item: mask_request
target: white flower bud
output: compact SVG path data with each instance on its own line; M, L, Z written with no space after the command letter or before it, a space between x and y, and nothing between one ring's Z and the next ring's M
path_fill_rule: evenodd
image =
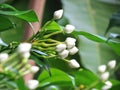
M105 73L101 74L100 78L103 82L104 81L108 80L109 76L109 72L103 72Z
M68 32L68 34L74 31L72 30L75 30L75 27L73 25L67 24L69 25L66 25L64 29L67 34Z
M110 69L114 69L116 65L116 62L117 61L113 60L108 62L108 66Z
M78 52L78 48L74 46L73 48L69 49L69 54L72 55L76 54Z
M65 41L67 45L68 50L69 49L75 46L76 39L69 37L65 40Z
M39 67L37 66L31 66L30 70L33 74L39 71Z
M106 81L104 87L103 85L102 90L108 90L112 87L112 83L110 81Z
M74 59L71 59L68 63L71 68L79 68L80 66L78 62Z
M54 12L54 19L56 20L61 18L63 14L63 9L61 9Z
M106 65L100 65L98 68L98 72L103 73L106 71Z
M18 47L17 49L18 53L25 53L30 51L32 45L29 43L21 43Z
M30 57L30 53L28 52L24 52L26 53L22 53L19 55L23 58L29 58Z
M31 90L33 90L37 88L39 83L37 80L28 80L27 85L27 87Z
M66 44L60 44L56 46L56 50L57 52L61 52L66 49Z
M7 60L9 56L7 53L0 53L0 63L1 63Z
M68 56L69 52L68 50L63 50L63 51L59 53L59 56L62 58L66 58Z

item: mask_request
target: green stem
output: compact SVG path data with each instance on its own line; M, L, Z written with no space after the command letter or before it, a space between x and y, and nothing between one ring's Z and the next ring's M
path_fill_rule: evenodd
M49 47L58 45L58 43L48 44L47 45L44 41L43 43L42 41L41 46L45 47Z
M43 38L48 38L52 36L63 32L62 30L58 31L57 31L44 36Z
M100 81L98 80L96 81L84 89L85 90L92 90L90 89L97 85Z

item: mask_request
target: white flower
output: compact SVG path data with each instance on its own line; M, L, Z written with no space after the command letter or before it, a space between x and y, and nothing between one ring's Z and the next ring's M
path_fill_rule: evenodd
M66 49L66 44L60 44L56 46L56 50L57 52L61 52Z
M64 29L67 34L68 32L68 34L74 31L72 30L75 30L75 27L73 25L67 24L69 25L66 25Z
M59 56L62 58L66 58L68 56L69 52L68 50L63 50L63 51L59 53Z
M108 80L110 74L108 73L110 72L103 72L105 73L101 74L100 78L103 82L104 81Z
M66 45L67 43L67 48L69 49L75 46L76 39L69 37L67 37L65 41Z
M69 49L69 54L72 55L76 54L78 52L78 48L74 46L73 48Z
M113 60L108 62L108 66L110 69L114 69L116 65L116 62L117 61Z
M78 62L74 59L71 59L68 63L71 68L79 68L80 66Z
M31 66L30 71L33 73L35 73L39 71L39 67L37 66Z
M17 49L18 53L25 53L30 51L32 45L29 43L21 43L18 47Z
M106 65L100 65L98 68L98 72L103 73L106 71Z
M0 63L3 62L8 59L9 55L6 53L0 53Z
M63 14L63 9L61 9L54 12L54 17L52 17L56 20L61 18Z
M112 83L110 81L106 81L104 87L103 85L102 90L108 90L112 87Z
M37 88L39 83L37 80L28 80L27 85L27 87L31 90L33 90Z

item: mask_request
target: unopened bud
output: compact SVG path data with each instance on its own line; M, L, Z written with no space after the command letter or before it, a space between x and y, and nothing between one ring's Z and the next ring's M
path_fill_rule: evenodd
M27 87L31 90L33 90L37 88L39 83L37 80L28 80L27 85Z
M77 53L78 52L78 48L74 46L73 48L69 49L70 56L71 55L73 55Z
M63 9L61 9L54 12L54 19L56 20L61 18L63 14Z
M63 50L63 51L59 53L59 56L62 58L66 58L68 56L69 52L68 50Z
M74 59L73 59L68 62L68 63L71 68L79 68L80 66L78 62Z
M39 67L37 66L31 66L30 70L31 70L32 73L35 73L39 71Z
M112 87L112 83L110 81L106 81L104 87L103 85L102 90L108 90Z
M98 72L103 73L106 71L106 65L100 65L98 68Z
M68 38L67 37L65 41L67 45L68 50L69 49L75 46L76 39L69 37Z
M56 50L57 52L61 52L66 49L66 44L60 44L56 46Z
M74 31L72 30L75 30L75 27L73 25L67 24L69 25L66 25L64 29L67 34L68 32L68 34Z
M101 74L100 78L103 82L104 81L108 80L109 76L109 72L103 72L105 73Z
M116 62L117 61L113 60L108 62L108 66L110 69L114 69L116 65Z
M7 60L9 56L7 53L0 53L0 63L1 63Z

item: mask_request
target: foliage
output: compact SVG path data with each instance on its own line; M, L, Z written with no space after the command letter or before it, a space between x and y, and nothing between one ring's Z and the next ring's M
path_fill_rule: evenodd
M107 66L107 68L106 72L110 72L111 77L106 79L102 78L102 74L97 71L95 72L97 73L92 72L95 70L90 70L92 69L87 67L91 65L92 64L88 65L84 63L82 67L79 67L79 63L82 66L81 59L76 56L80 56L76 52L75 55L68 55L67 57L63 58L61 54L60 55L61 52L56 51L56 46L62 43L63 44L67 44L66 41L66 37L77 38L73 40L78 40L78 36L83 36L91 41L101 44L109 46L119 57L120 55L120 49L119 51L120 44L119 40L113 39L114 38L119 37L118 33L117 35L113 35L109 38L107 38L103 36L95 34L91 34L94 32L88 32L84 30L77 30L77 29L71 33L70 34L65 32L65 26L59 25L54 18L51 20L46 22L40 30L34 35L25 42L32 44L32 48L30 49L31 57L29 57L33 59L37 62L36 63L41 69L37 74L35 78L39 81L39 84L36 90L42 89L43 90L90 90L94 88L97 90L101 90L106 83L105 82L109 80L112 82L112 86L110 90L118 90L120 85L120 82L117 80L111 80L113 75L112 70L111 71L109 65L105 65ZM28 58L21 58L21 57L18 52L18 47L19 49L20 42L12 42L8 44L7 44L1 40L0 43L0 52L3 53L7 53L9 54L9 58L4 63L0 62L0 79L1 77L0 85L0 89L5 90L3 89L16 90L28 90L28 88L25 84L23 77L25 73L25 72L20 73L20 71L24 71L24 67L28 65L26 60L28 60ZM2 32L10 29L15 27L15 24L6 16L12 16L27 21L30 25L32 21L33 22L37 22L38 20L37 16L33 10L21 11L20 11L13 7L7 4L1 4L0 7L1 7L0 12L0 20L3 22L0 22L1 27L0 28L0 32ZM97 19L99 19L97 16L94 21L94 17L91 16L92 27L90 29L89 25L86 29L87 30L96 30L97 27L97 23L95 23ZM98 1L92 0L94 1L85 0L80 2L82 3L80 4L91 6L89 5L94 3L93 2L98 5ZM119 26L119 20L115 18L114 18L116 22L110 21L111 24L107 27ZM82 39L82 41L87 42L88 46L83 46L87 49L93 50L91 49L95 48L88 47L89 43L91 43L86 41L86 39ZM70 64L73 59L73 58L77 59L78 64L73 65ZM73 1L69 0L71 1L63 1L64 3L69 2L70 5L74 4ZM97 57L98 52L94 54L96 55L91 56L92 58ZM78 25L78 23L76 19L74 24ZM100 12L97 8L95 11ZM71 48L66 47L69 51ZM92 7L89 7L90 10L92 10ZM83 21L84 25L87 22ZM90 24L91 24L88 20L86 21ZM81 51L79 51L79 53L84 53ZM92 63L94 62L92 61L88 61ZM79 7L83 7L82 5ZM111 17L115 17L114 15ZM84 59L82 59L83 63ZM97 68L99 67L93 66ZM26 71L29 69L28 67ZM85 13L87 12L82 11ZM119 68L118 66L116 69ZM7 66L9 65L10 67ZM8 68L10 69L5 69Z

